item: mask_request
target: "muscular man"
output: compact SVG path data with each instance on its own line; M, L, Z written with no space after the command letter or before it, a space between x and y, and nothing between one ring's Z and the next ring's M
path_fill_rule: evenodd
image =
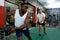
M18 39L18 40L22 40L22 34L23 32L25 36L30 40L32 40L30 34L28 26L29 26L30 19L30 15L27 11L28 7L27 3L22 3L21 5L21 9L17 9L14 11L15 15L14 17L15 23L15 27L13 27L9 33L13 31L16 31L16 35Z

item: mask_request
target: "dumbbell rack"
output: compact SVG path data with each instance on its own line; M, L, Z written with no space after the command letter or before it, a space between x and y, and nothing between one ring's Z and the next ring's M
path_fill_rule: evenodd
M5 34L3 28L0 28L0 40L5 40Z

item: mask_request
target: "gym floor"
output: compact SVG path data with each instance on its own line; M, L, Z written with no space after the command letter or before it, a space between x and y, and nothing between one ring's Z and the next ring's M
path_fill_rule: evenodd
M41 36L38 35L38 28L36 27L34 27L30 29L30 33L31 33L32 40L60 40L60 29L54 28L46 28L47 35L44 35L43 30L43 29L42 27ZM5 37L6 40L17 40L17 38L15 34ZM29 40L26 38L27 37L23 35L23 38L21 39L25 40ZM11 38L12 37L14 38Z

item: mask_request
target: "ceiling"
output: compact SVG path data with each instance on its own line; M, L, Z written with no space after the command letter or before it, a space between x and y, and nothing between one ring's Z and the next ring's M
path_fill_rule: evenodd
M46 8L60 8L60 0L37 0ZM56 7L56 5L57 5L57 6Z
M22 2L22 0L5 0L8 2L5 2L5 6L8 7L10 7L10 10L14 10L18 8L18 6L17 5L13 5L15 4L18 4L18 2ZM27 6L29 7L28 10L29 12L33 13L33 6L29 5ZM9 3L10 1L11 3ZM13 3L15 3L13 4L12 3Z
M16 4L18 4L24 1L25 0L6 0L6 1Z
M60 8L60 0L38 0L38 1L41 5L42 3L42 7L43 6L46 8ZM11 2L15 4L18 4L26 0L5 0ZM28 1L29 0L27 0L27 1ZM30 1L31 1L32 0L30 0ZM56 5L57 5L57 6L56 7ZM36 1L37 1L37 0L36 0Z

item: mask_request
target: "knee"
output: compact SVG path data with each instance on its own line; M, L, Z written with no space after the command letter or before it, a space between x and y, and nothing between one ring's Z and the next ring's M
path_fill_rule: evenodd
M19 37L18 40L22 40L22 37Z

